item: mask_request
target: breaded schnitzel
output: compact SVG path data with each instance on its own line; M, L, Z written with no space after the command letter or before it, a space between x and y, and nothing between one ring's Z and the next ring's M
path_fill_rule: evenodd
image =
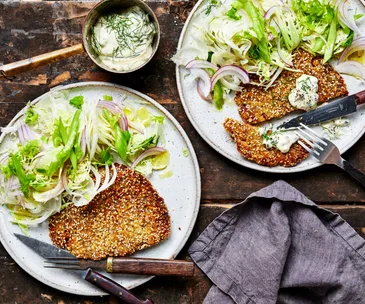
M50 236L55 246L68 250L68 251L79 258L98 260L110 256L123 256L154 245L167 238L170 233L170 219L164 202L147 178L135 171L122 165L116 165L118 173L115 183L107 189L98 194L87 206L78 207L71 205L49 219L49 226Z
M250 125L246 123L237 121L237 120L231 118L227 118L224 123L224 127L231 137L236 143L237 149L242 156L247 159L255 162L260 165L272 167L279 165L287 167L295 166L302 161L308 156L308 152L297 143L292 145L287 153L283 153L275 148L267 149L263 142L263 140L259 130L259 127Z
M296 87L296 79L305 74L313 76L318 79L318 92L319 98L318 102L322 103L330 99L349 95L343 79L339 73L328 63L322 65L322 58L316 57L299 48L293 55L293 59L294 69L298 69L303 72L293 72L284 70L276 80L273 86L266 90L262 87L248 84L244 85L242 91L237 93L235 100L239 108L239 114L246 123L255 124L273 119L282 117L291 112L297 110L288 102L288 96L292 89Z

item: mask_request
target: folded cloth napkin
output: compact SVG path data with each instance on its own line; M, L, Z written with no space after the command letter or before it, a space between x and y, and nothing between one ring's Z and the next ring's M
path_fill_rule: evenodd
M203 303L229 304L234 303L266 304L275 303L332 303L350 304L365 303L365 240L356 233L354 229L337 214L319 207L286 182L279 181L251 195L246 200L223 213L209 225L188 250L192 258L214 284Z

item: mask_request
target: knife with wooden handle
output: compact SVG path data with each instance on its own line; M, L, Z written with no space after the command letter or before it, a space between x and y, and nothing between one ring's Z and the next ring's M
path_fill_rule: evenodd
M90 269L72 268L66 267L66 269L71 270L78 270L74 272L87 281L110 294L115 296L122 300L126 303L133 304L153 304L153 302L149 299L143 301L139 299L135 296L129 291L125 288L113 280L101 274ZM13 235L22 243L41 256L46 259L50 257L65 259L69 261L72 260L76 260L78 259L67 251L56 247L48 243L32 238L23 235L17 234Z
M277 128L296 128L300 126L300 122L306 125L313 125L347 115L356 112L359 105L365 104L365 90L355 94L330 101L328 104L321 106L316 109L312 111L307 112L296 117L282 124Z
M149 299L143 300L145 301L139 299L129 291L122 286L117 283L109 278L106 277L101 274L90 269L88 269L85 274L84 279L94 285L98 287L111 295L113 295L124 302L130 304L153 304L153 301Z
M195 276L203 274L200 270L192 261L180 260L159 259L145 258L117 257L110 257L105 260L99 260L99 261L80 259L68 257L46 257L47 268L58 268L78 270L85 270L90 268L94 270L105 271L112 273L137 274L146 275L171 276Z

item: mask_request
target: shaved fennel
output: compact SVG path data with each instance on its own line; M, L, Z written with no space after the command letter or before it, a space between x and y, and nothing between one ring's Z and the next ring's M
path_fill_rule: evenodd
M87 205L97 194L111 186L116 181L117 171L114 163L118 162L146 174L150 174L155 167L151 165L151 170L144 170L146 163L151 162L160 153L167 150L161 145L157 147L162 138L163 116L156 116L142 106L126 110L120 101L112 100L111 96L104 96L102 101L89 100L82 96L70 96L67 91L56 91L48 94L38 102L27 107L12 126L0 129L5 135L4 141L11 142L11 145L3 145L0 154L0 203L6 206L13 218L13 222L19 224L23 230L29 225L37 225L70 203L79 206ZM151 149L156 149L157 152L144 157L140 155ZM143 166L138 165L143 158Z

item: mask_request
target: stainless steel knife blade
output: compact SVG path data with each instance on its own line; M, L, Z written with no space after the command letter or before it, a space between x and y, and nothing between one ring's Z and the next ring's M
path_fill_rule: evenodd
M350 95L352 96L343 97L335 100L326 105L320 107L312 111L307 112L294 118L287 122L280 125L278 128L286 128L284 129L299 127L300 123L307 125L312 125L317 124L340 117L353 113L357 111L357 103L354 95Z
M70 257L74 258L76 257L67 251L59 248L57 248L57 247L39 240L32 238L19 234L14 233L15 236L23 243L35 252L44 258L51 257Z
M150 299L143 300L145 301L139 299L129 291L119 284L111 279L89 268L90 269L84 270L77 270L73 272L78 275L88 282L112 295L116 296L117 298L122 300L126 303L141 304L154 304ZM44 258L53 257L70 257L75 258L75 256L70 253L66 250L60 249L52 245L39 240L22 235L14 233L17 238L28 247L38 254Z

